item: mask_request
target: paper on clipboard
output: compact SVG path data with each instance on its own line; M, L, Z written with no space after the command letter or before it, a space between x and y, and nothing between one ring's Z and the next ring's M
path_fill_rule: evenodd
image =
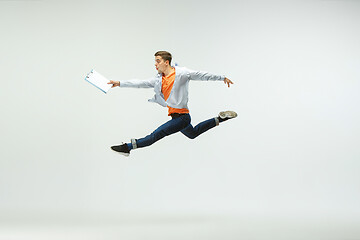
M86 75L85 80L87 81L102 91L102 92L107 93L112 86L111 84L106 84L110 81L103 76L97 72L93 69L90 73Z

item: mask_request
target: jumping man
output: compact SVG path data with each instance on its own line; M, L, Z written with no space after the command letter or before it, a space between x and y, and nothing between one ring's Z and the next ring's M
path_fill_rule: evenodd
M236 113L232 111L225 111L221 112L215 117L202 122L194 127L191 124L191 119L187 105L188 101L188 88L190 80L199 80L206 81L210 80L217 81L222 81L229 86L234 83L224 76L211 74L203 71L194 71L183 67L173 66L171 64L172 57L170 53L165 51L159 51L155 53L155 66L158 73L156 76L147 80L137 80L111 81L107 84L112 84L112 88L117 86L121 87L144 88L154 88L155 94L153 98L148 101L155 102L168 109L168 114L172 119L159 127L149 135L143 138L137 139L131 139L131 142L116 146L112 146L111 149L128 157L131 150L148 146L165 137L180 131L186 136L191 139L195 138L206 131L218 125L222 122L237 117Z

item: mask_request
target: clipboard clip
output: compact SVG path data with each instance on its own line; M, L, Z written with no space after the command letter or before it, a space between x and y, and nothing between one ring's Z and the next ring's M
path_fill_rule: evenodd
M93 73L93 68L86 76L86 78L89 78L89 75Z

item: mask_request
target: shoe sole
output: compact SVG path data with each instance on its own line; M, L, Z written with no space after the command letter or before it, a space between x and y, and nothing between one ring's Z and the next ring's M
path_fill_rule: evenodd
M228 118L230 119L233 118L237 117L237 113L233 111L224 111L219 113L219 117L223 119Z

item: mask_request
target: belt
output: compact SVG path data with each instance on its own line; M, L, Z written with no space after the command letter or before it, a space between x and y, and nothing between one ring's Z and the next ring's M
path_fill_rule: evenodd
M177 118L183 115L188 114L186 113L173 113L169 115L174 119L175 118Z

